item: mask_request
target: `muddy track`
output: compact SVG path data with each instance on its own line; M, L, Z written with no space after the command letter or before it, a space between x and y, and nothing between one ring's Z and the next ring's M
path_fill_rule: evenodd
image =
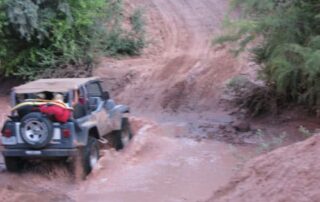
M192 131L186 121L187 116L189 120L200 118L189 114L196 114L209 111L217 115L217 103L219 94L226 80L244 69L246 62L241 59L235 59L229 53L227 48L215 49L211 46L212 37L220 33L222 20L228 8L227 2L219 0L134 0L127 4L131 8L138 6L144 8L147 18L148 28L147 33L150 40L150 45L141 57L119 60L103 59L95 74L105 79L106 88L112 89L112 93L117 96L118 100L131 106L133 114L145 115L150 119L150 114L155 123L142 118L143 127L137 133L135 138L129 148L119 155L107 153L100 162L101 166L86 183L81 186L78 200L85 201L91 199L102 201L108 198L114 201L204 201L212 191L227 181L234 170L238 161L232 154L230 149L227 145L214 142L199 142L185 137L189 135L194 136L201 136L202 134ZM220 114L213 118L223 122L224 116ZM163 112L175 113L164 118Z
M216 0L177 0L173 1L163 0L154 0L150 1L140 0L136 0L131 4L144 8L147 16L147 22L148 26L147 35L150 40L149 46L142 57L132 59L116 60L107 59L103 60L100 67L94 74L105 78L106 84L120 100L130 104L133 108L145 111L151 110L164 111L182 111L187 112L215 110L216 98L225 81L242 70L246 64L240 59L236 59L231 56L226 48L218 49L212 48L211 42L214 36L220 33L222 20L227 11L228 6L226 1Z

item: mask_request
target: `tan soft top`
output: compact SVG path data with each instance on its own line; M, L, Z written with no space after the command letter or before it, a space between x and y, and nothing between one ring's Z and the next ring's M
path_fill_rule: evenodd
M68 78L48 79L42 79L26 83L26 84L18 86L12 89L18 94L31 93L38 93L46 91L49 92L67 92L70 90L75 90L79 88L82 85L90 81L97 80L99 79L95 77L92 77L88 78Z

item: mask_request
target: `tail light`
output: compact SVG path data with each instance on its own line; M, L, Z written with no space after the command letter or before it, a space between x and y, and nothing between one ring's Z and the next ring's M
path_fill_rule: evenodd
M11 129L7 128L8 129L4 129L3 133L2 131L3 136L8 138L12 136L12 132Z
M71 136L71 132L70 129L63 129L62 133L64 138L69 138Z

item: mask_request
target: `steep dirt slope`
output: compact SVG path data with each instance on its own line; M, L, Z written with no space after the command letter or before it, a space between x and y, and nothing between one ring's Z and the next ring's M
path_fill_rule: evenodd
M118 95L118 99L129 104L135 109L158 111L164 109L168 111L199 111L215 109L216 97L219 92L220 88L227 79L240 72L245 68L246 64L245 60L233 58L229 53L227 48L215 49L211 48L211 43L213 36L220 33L222 20L228 9L228 2L219 0L177 0L173 1L165 0L134 0L127 4L131 7L143 7L146 14L148 27L147 34L150 41L149 46L142 57L132 59L116 60L104 59L101 63L100 68L96 70L95 74L105 79L107 88L112 89L114 94Z
M320 201L320 194L318 185L320 180L320 160L319 156L320 152L320 136L316 135L306 141L276 150L268 154L259 157L251 161L228 185L217 192L214 195L208 202L230 201L245 202L251 201L260 202L284 202L288 201L293 202L313 202Z

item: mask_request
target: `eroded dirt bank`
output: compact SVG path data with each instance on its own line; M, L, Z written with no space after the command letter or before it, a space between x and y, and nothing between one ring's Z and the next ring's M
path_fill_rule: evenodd
M320 161L319 157L320 149L320 136L316 135L306 141L276 150L268 154L261 156L247 164L241 173L238 174L228 185L216 192L209 202L235 201L240 202L254 201L261 202L266 202L270 201L277 202L287 201L294 202L315 202L320 200L320 194L318 186L320 178Z

